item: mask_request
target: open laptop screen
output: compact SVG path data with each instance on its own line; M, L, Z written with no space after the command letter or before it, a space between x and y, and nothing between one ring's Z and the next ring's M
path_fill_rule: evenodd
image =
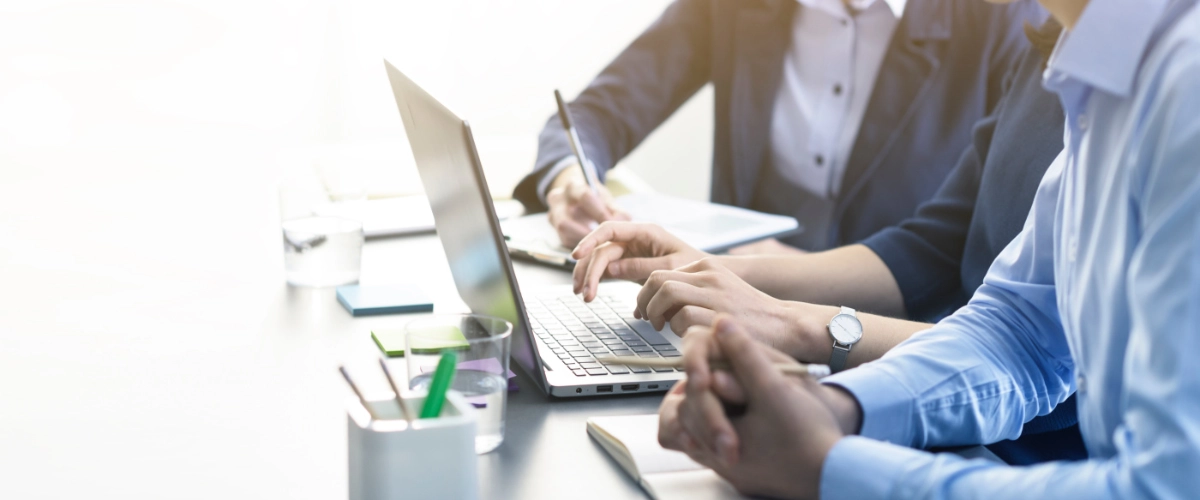
M469 126L385 60L386 68L420 176L430 203L438 235L442 243L459 294L474 313L498 317L513 323L512 357L540 383L545 384L516 298L517 289L490 196L470 135Z

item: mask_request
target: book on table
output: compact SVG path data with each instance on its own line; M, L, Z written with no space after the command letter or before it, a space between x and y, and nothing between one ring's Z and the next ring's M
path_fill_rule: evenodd
M587 420L587 431L642 487L653 498L659 500L684 499L691 500L746 499L713 471L688 458L686 454L661 447L657 441L658 414L644 415L593 417Z

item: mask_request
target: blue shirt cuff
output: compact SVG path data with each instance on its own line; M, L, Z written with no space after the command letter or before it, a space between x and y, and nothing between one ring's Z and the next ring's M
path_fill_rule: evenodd
M905 446L913 446L915 433L915 424L914 420L916 396L898 379L887 372L886 368L872 362L865 365L838 373L824 379L823 383L839 386L852 394L857 400L862 410L862 422L859 435Z
M821 499L846 498L858 499L915 498L919 491L898 491L897 488L909 489L901 480L931 459L930 454L857 436L846 436L831 449L822 466L819 491Z

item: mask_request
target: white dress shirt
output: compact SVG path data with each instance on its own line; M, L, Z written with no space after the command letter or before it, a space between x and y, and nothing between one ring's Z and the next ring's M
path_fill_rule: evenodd
M786 56L770 129L772 165L786 179L812 196L832 200L838 193L846 164L889 42L903 12L906 0L796 0L801 4L793 20L792 43Z

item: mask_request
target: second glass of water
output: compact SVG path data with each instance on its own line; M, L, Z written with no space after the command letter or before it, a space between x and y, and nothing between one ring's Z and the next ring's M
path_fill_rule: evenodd
M505 413L509 383L509 361L512 324L499 318L471 314L434 315L410 322L406 328L407 366L410 389L426 391L442 354L446 350L454 350L458 361L451 388L461 393L477 410L476 453L483 454L496 449L503 441Z
M318 215L319 206L330 204L330 198L323 187L315 178L293 177L282 182L279 187L280 216L283 242L284 260L288 283L295 286L322 287L336 286L357 282L360 274L361 256L364 239L361 221Z

